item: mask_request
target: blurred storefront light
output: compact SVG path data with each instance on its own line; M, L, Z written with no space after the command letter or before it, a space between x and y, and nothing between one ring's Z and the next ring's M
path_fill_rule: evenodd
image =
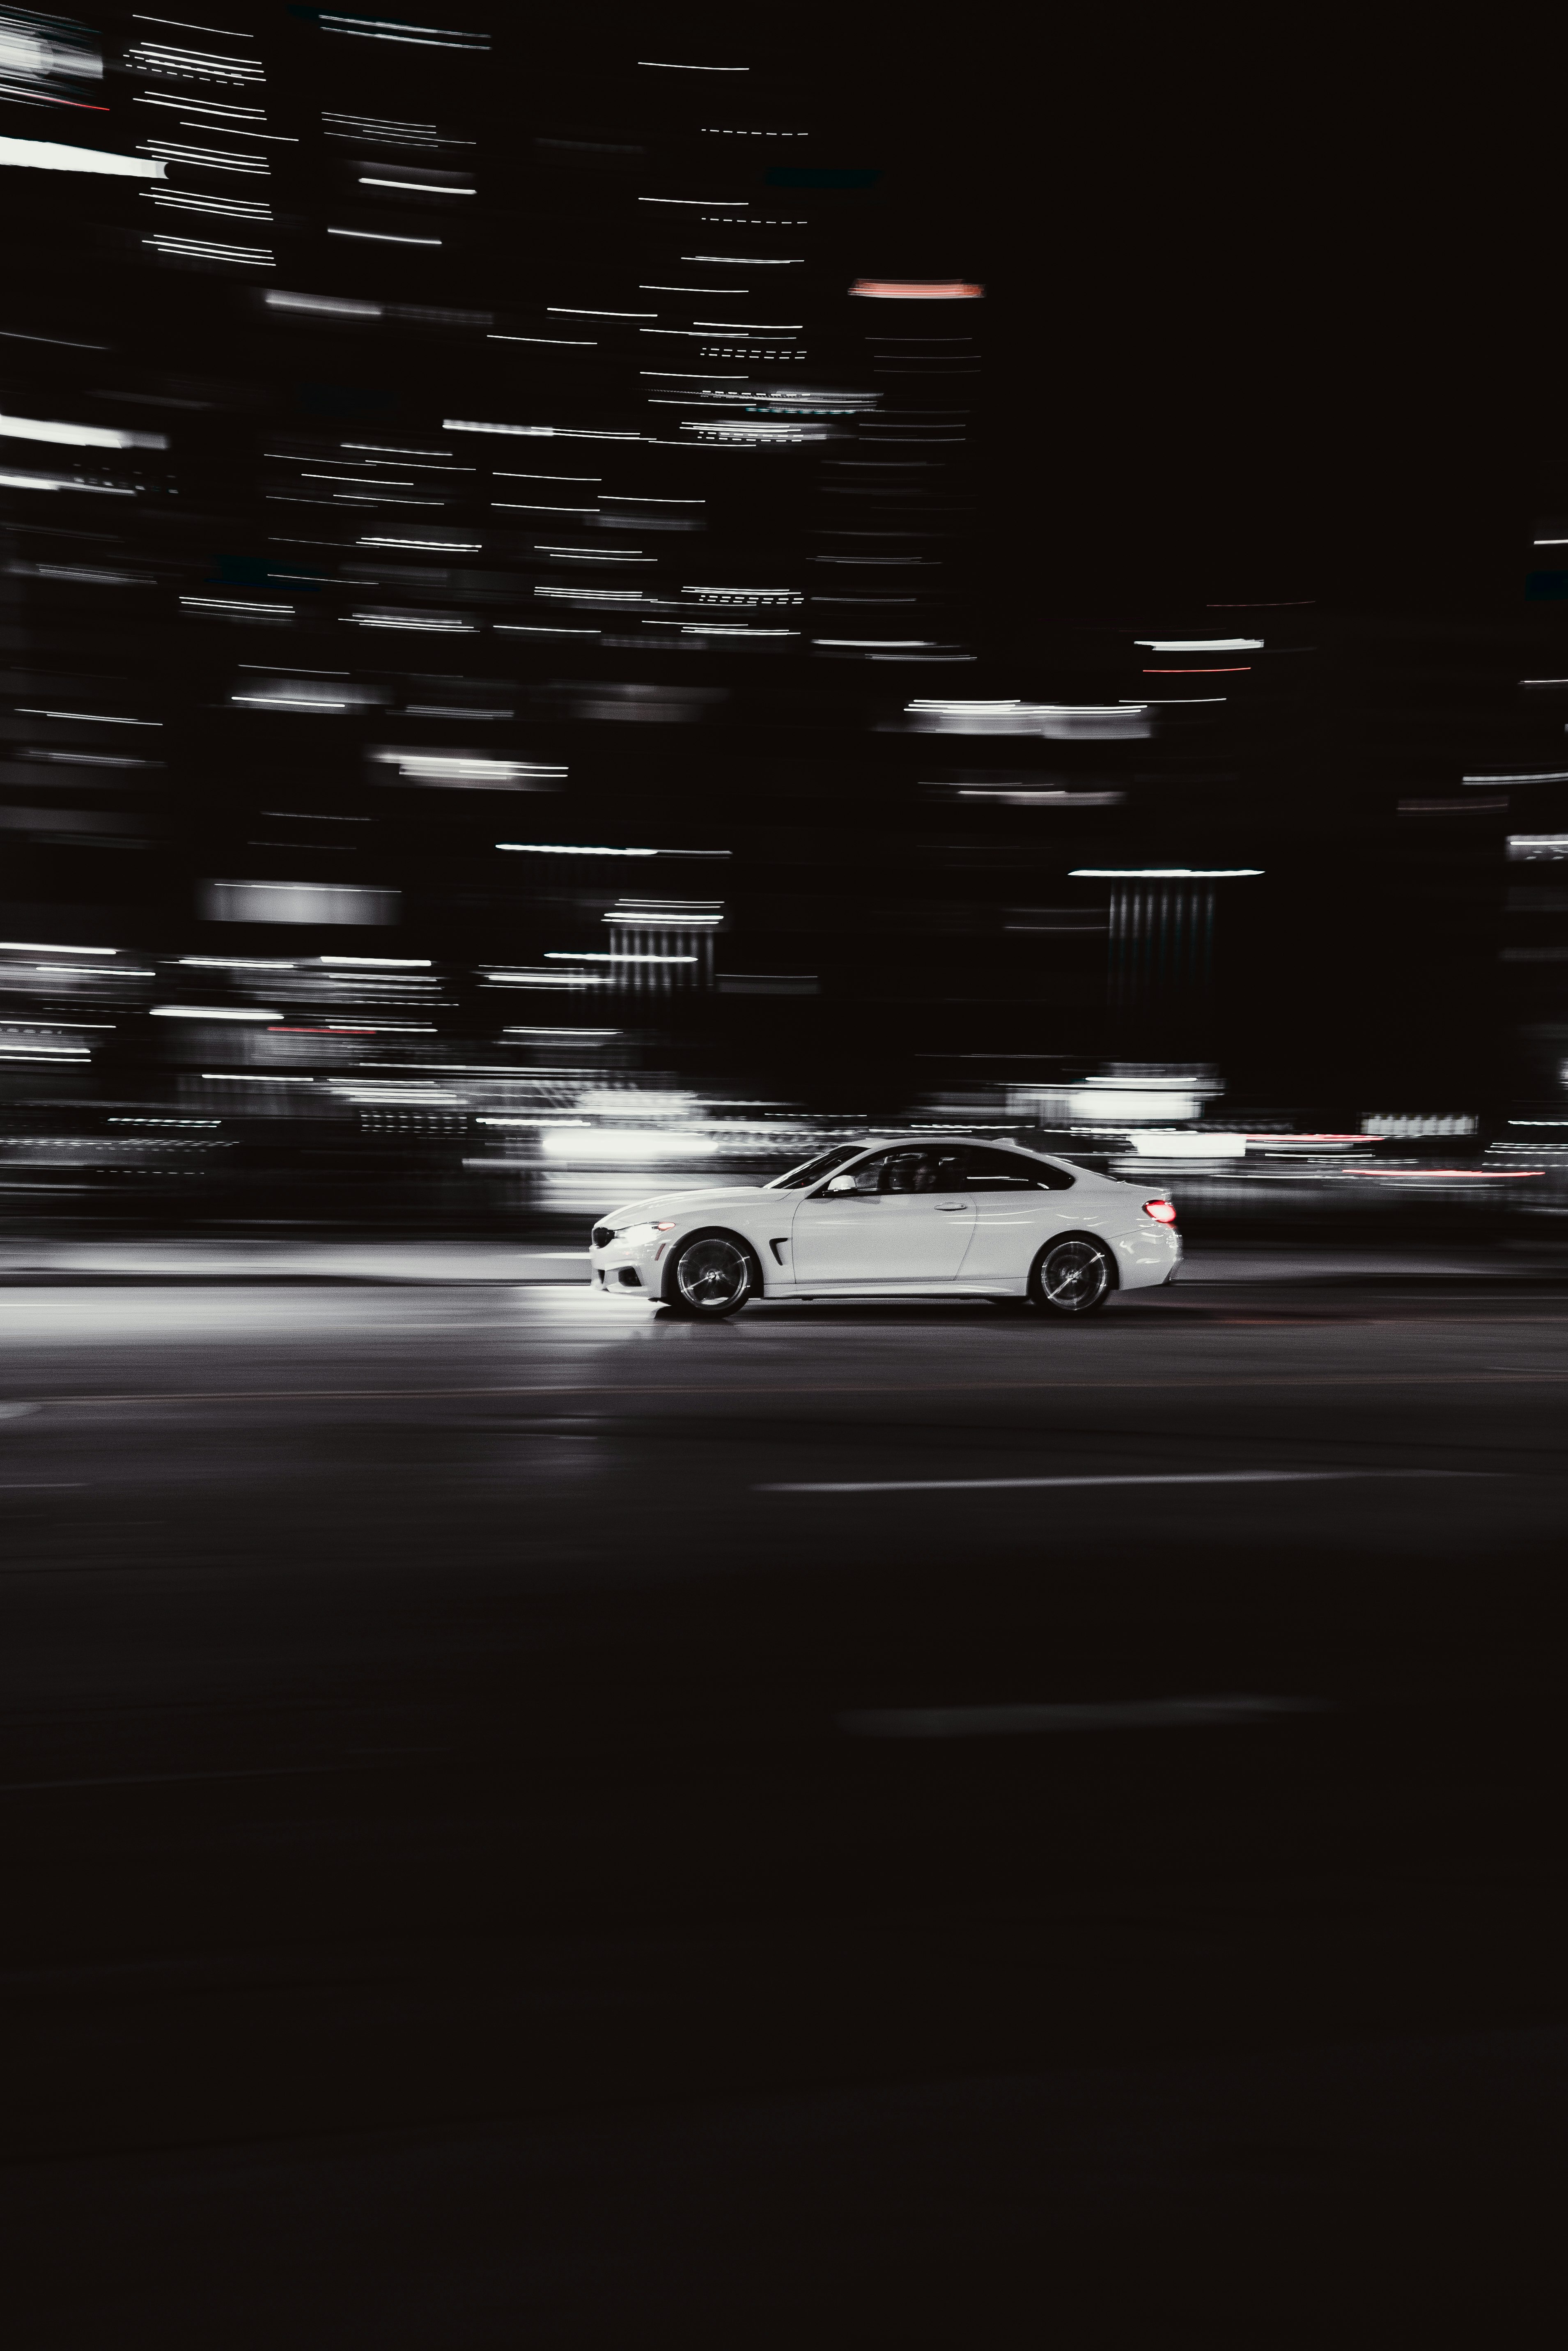
M542 1134L539 1145L545 1154L583 1165L635 1164L645 1161L708 1157L722 1147L720 1140L711 1135L644 1129L577 1127L570 1130L549 1129Z
M1129 1137L1133 1151L1140 1156L1211 1160L1245 1158L1248 1140L1245 1134L1147 1129L1139 1131Z

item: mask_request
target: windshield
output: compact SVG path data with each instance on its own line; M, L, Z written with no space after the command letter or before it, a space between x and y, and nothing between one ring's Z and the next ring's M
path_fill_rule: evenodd
M801 1188L818 1181L849 1160L860 1155L865 1147L863 1144L841 1144L820 1155L775 1179L762 1188L781 1190Z

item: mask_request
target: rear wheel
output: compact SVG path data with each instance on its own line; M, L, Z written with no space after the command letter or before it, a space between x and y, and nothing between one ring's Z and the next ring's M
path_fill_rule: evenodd
M719 1319L737 1312L760 1287L751 1253L742 1243L725 1235L695 1236L678 1250L672 1266L667 1292L668 1301L680 1312L703 1319Z
M1114 1285L1114 1268L1108 1251L1100 1244L1082 1237L1071 1237L1046 1247L1030 1273L1029 1298L1036 1307L1059 1315L1082 1316L1103 1308Z

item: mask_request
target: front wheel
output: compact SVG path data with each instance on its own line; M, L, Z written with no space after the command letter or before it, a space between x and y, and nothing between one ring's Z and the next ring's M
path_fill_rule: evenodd
M711 1321L736 1313L759 1287L752 1257L743 1244L719 1234L694 1237L679 1249L672 1265L667 1292L668 1301L680 1312Z
M1049 1246L1041 1253L1029 1277L1029 1297L1033 1306L1057 1314L1080 1316L1098 1311L1103 1306L1114 1284L1114 1270L1108 1252L1100 1244L1082 1238L1067 1238Z

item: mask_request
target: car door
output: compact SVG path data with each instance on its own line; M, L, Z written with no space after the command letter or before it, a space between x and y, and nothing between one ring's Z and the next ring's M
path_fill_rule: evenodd
M1009 1153L977 1145L964 1152L956 1171L974 1206L975 1215L967 1249L959 1271L964 1285L991 1283L1020 1291L1035 1251L1054 1228L1071 1221L1068 1200L1073 1179L1066 1171Z
M880 1288L938 1286L955 1280L968 1244L975 1212L972 1201L957 1182L954 1154L941 1149L900 1146L871 1155L804 1198L794 1212L791 1253L797 1286ZM834 1181L846 1186L837 1193L831 1188Z

